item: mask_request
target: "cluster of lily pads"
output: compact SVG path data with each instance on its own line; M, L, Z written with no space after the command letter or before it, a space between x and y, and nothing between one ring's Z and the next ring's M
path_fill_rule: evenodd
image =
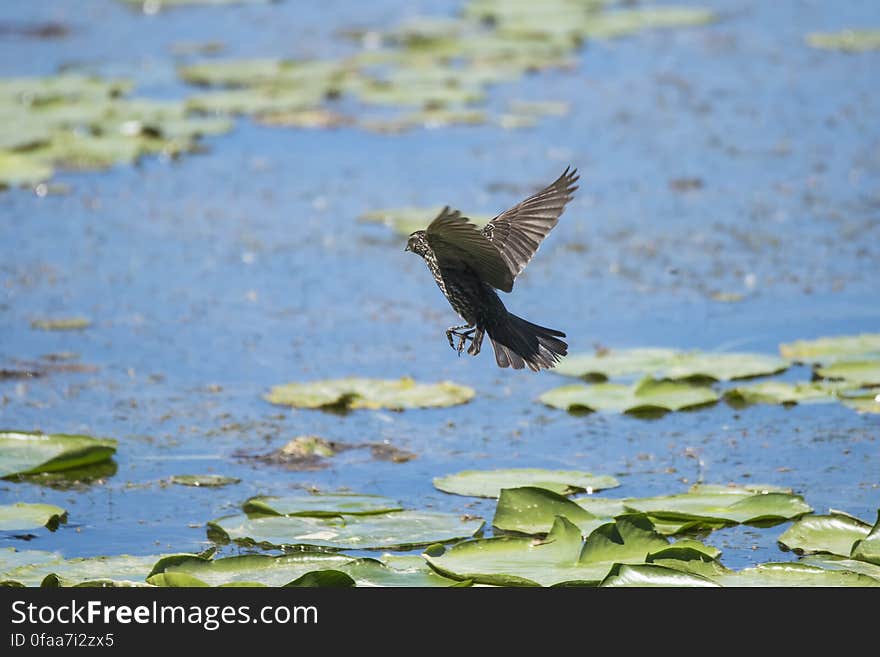
M66 73L57 76L0 79L0 188L15 186L31 186L50 180L56 167L71 170L99 170L122 164L133 164L145 155L161 155L172 157L197 149L199 137L226 132L231 129L231 122L225 118L187 116L187 108L182 101L145 99L130 96L131 82L119 79L104 79L94 76Z
M666 28L702 24L713 20L712 12L697 8L662 7L606 8L604 0L550 0L542 3L514 0L468 0L458 18L415 18L387 31L349 30L347 35L361 44L361 51L343 58L322 60L257 59L208 61L181 67L180 76L191 83L216 89L190 98L187 105L195 111L218 114L249 114L264 124L316 128L350 125L380 132L400 132L419 126L437 127L455 124L479 124L491 121L508 128L533 126L542 116L566 114L567 104L549 101L514 101L499 115L491 116L485 110L487 91L492 84L517 80L527 73L545 69L572 67L574 55L584 40L615 38L654 28Z
M489 585L519 586L880 586L880 513L874 525L839 511L817 516L800 495L774 487L695 485L682 494L641 498L608 498L596 493L620 485L614 477L575 471L515 469L491 471L466 471L435 479L435 487L450 494L498 498L492 524L493 537L485 537L486 523L479 517L404 509L398 502L381 496L346 493L303 493L281 497L263 496L244 501L240 513L207 522L207 536L217 545L199 554L126 555L65 559L58 553L10 548L0 549L0 583L9 586L447 586ZM736 571L723 566L720 550L701 541L713 530L738 524L766 527L791 522L778 539L780 547L806 556L799 561L766 563ZM17 529L51 516L56 524L64 521L63 509L0 506L0 530ZM217 558L217 548L232 542L255 552Z
M653 415L711 405L723 398L737 406L759 403L784 404L839 402L862 413L880 413L880 333L822 338L780 345L780 356L750 353L682 351L656 348L624 349L569 355L553 370L560 374L580 378L593 383L573 384L555 388L541 395L540 401L549 406L575 412L619 412L640 415ZM812 366L812 380L796 382L773 380L751 383L738 383L721 391L714 384L779 374L798 363ZM629 383L608 381L608 379L637 379Z

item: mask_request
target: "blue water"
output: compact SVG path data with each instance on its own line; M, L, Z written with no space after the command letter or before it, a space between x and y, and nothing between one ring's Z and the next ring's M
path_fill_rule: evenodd
M70 350L98 371L0 382L0 427L118 438L115 474L88 486L62 490L28 483L0 482L0 503L43 500L69 509L70 523L27 542L5 540L4 545L61 551L67 556L200 550L207 545L204 521L232 512L252 494L281 494L304 485L385 494L407 506L492 515L493 502L440 494L431 478L463 469L513 466L579 469L616 475L623 484L609 495L637 496L683 492L693 482L789 485L820 513L834 507L872 521L880 504L880 416L862 416L842 406L712 408L648 420L604 415L577 417L538 405L536 397L567 378L497 369L490 350L475 358L454 356L442 332L457 320L418 259L402 251L406 241L380 226L357 222L358 214L381 207L449 204L475 213L496 214L573 164L582 172L577 196L505 301L512 312L568 333L572 351L590 351L594 345L737 349L775 353L780 341L880 330L880 85L880 52L852 55L812 50L803 42L806 33L880 24L877 3L702 0L721 16L715 24L586 45L575 70L542 73L492 90L489 107L502 108L507 99L569 101L569 116L543 119L534 129L509 131L490 125L423 130L391 137L347 129L311 131L263 127L241 118L231 134L206 140L210 151L169 163L156 159L106 172L58 175L72 192L44 198L19 190L0 194L0 365ZM137 78L139 94L173 98L188 92L174 74L170 45L182 41L220 41L228 46L223 56L335 56L353 47L337 33L347 27L386 27L409 15L454 15L457 2L326 2L178 9L147 17L112 0L8 2L0 4L0 22L58 21L70 25L67 38L43 40L0 35L0 76L48 74L65 65ZM354 375L454 381L475 387L477 399L463 407L398 413L358 411L345 416L272 407L261 396L275 383ZM351 443L384 441L418 455L406 464L372 460L368 449L343 452L322 471L296 472L236 458L236 452L265 453L303 433ZM770 529L736 528L708 536L730 567L795 558L775 546L785 525ZM216 490L161 485L169 475L205 472L235 475L242 483ZM94 324L81 333L31 330L34 317L87 315ZM681 193L669 184L679 178L700 178L703 187ZM742 294L739 303L718 302L716 293ZM788 374L792 379L810 376L803 367Z

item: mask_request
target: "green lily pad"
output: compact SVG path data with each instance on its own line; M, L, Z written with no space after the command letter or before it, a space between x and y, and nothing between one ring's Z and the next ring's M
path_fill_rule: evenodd
M617 563L644 563L649 554L667 547L669 541L655 532L648 518L632 514L598 527L583 541L579 528L563 517L558 517L547 537L542 540L514 537L497 537L464 541L453 546L440 555L423 554L430 565L442 575L459 580L472 580L477 583L516 586L584 585L597 586Z
M829 364L839 360L859 360L867 358L880 357L880 333L864 333L866 334L823 337L813 340L802 340L779 345L782 357L800 362Z
M859 573L842 570L828 570L803 563L789 562L767 563L716 577L715 581L724 586L747 587L880 587L880 581Z
M555 388L541 395L538 400L549 406L570 411L586 411L628 413L633 414L654 414L695 408L715 403L720 396L710 388L669 381L662 381L646 378L635 384L629 385L606 383L589 385L574 384Z
M138 556L118 555L68 559L23 565L5 573L9 578L30 587L37 586L146 586L146 579L156 562L167 555Z
M753 404L758 403L787 405L809 403L829 403L837 401L837 393L852 388L852 384L845 383L837 384L822 382L811 382L791 383L779 381L767 381L733 388L725 392L725 399L734 404Z
M851 554L853 558L880 565L880 511L879 509L877 519L869 534L864 538L856 542L853 546Z
M52 166L29 155L0 150L0 189L10 187L32 186L45 181L52 177L53 171Z
M169 481L174 484L197 487L220 487L238 483L242 480L238 478L214 474L200 474L198 475L174 475L169 478Z
M719 584L703 576L654 564L615 564L600 584L601 587L719 587Z
M590 14L582 29L582 34L588 38L603 39L619 38L652 29L669 28L704 25L713 21L715 17L712 11L696 8L667 6L669 7L648 7Z
M445 492L459 495L498 498L502 489L526 486L532 486L546 489L562 495L566 495L581 492L592 492L619 486L619 482L613 477L606 475L595 475L591 473L580 471L550 470L534 468L514 468L493 470L468 470L433 479L434 486Z
M186 6L195 6L202 5L206 6L217 5L248 4L268 4L277 0L119 0L124 3L133 6L142 7L144 13L156 13L165 7Z
M853 559L836 555L820 553L805 556L802 560L803 563L828 570L842 570L857 573L871 577L876 580L880 581L880 565L861 560Z
M69 318L40 319L34 320L30 323L32 328L44 330L79 330L87 328L91 325L91 321L87 318L83 317L67 317Z
M624 375L645 374L658 378L677 380L693 378L702 378L724 381L775 374L786 370L789 363L777 357L751 353L721 352L682 352L670 349L652 348L610 350L597 354L573 354L565 357L554 370L558 373L593 380L604 380Z
M806 39L808 44L812 47L827 50L836 50L853 53L880 50L880 29L849 29L838 32L830 33L810 33Z
M289 127L295 128L324 129L336 128L352 124L352 119L344 115L321 108L310 108L294 110L265 112L256 116L258 122L265 125Z
M221 586L240 585L285 586L312 572L332 570L346 574L359 586L450 586L456 582L435 574L419 556L403 556L383 555L382 560L367 558L357 558L339 554L315 552L298 552L279 556L261 555L242 555L213 560L194 558L174 563L151 575L147 581L157 586Z
M191 96L186 101L186 109L192 112L216 114L255 114L288 112L318 108L325 98L326 91L319 87L291 88L249 88L233 89L208 92Z
M401 511L393 513L326 518L291 516L271 516L249 517L245 515L227 516L207 523L209 538L221 542L234 541L246 545L256 545L270 549L297 546L313 546L330 549L404 549L436 543L441 543L472 536L479 531L484 524L482 520L466 519L454 514L431 512Z
M811 512L812 508L804 502L803 498L788 491L755 487L735 487L704 485L694 485L686 494L614 500L592 497L572 500L594 514L598 512L616 517L624 513L645 513L659 532L667 535L695 529L714 529L735 524L770 525L797 518Z
M376 495L349 494L343 493L324 493L316 494L302 493L304 494L279 497L254 497L244 502L243 511L248 514L287 516L329 517L343 515L366 515L386 513L403 510L400 504L388 498Z
M66 521L67 513L65 509L53 505L18 502L10 505L0 505L0 531L23 531L45 527L53 531L58 527L59 523Z
M871 533L871 526L867 523L846 514L833 513L828 515L817 515L801 518L785 531L778 540L781 547L799 554L820 553L830 553L850 558L855 543L866 538Z
M304 408L338 409L343 410L360 408L402 410L410 408L443 407L465 403L474 397L473 389L446 381L435 384L422 384L406 377L397 380L354 378L317 381L306 383L293 383L273 387L265 398L271 403Z
M838 361L827 366L817 368L815 373L826 379L841 380L859 386L875 386L880 385L880 359L876 360L852 361Z
M633 349L618 349L606 350L600 353L575 353L567 355L553 368L555 373L582 378L603 380L630 375L640 375L660 371L679 353L677 350L661 348L637 348Z
M117 441L110 439L99 439L81 435L47 434L27 432L0 432L0 477L7 478L18 475L64 470L101 462L109 459L116 451Z
M545 534L551 530L557 516L564 517L579 528L583 534L587 535L601 525L609 522L612 518L597 516L565 497L546 489L535 487L521 487L517 488L502 489L492 524L498 530L528 534Z
M399 235L406 236L418 230L425 229L430 222L438 215L442 208L438 207L432 208L423 208L407 207L376 210L364 213L358 218L362 221L380 223L390 227ZM467 215L470 221L479 226L485 225L492 218L484 215Z
M842 404L855 410L860 413L875 414L880 414L880 394L875 391L848 391L840 394L839 399Z

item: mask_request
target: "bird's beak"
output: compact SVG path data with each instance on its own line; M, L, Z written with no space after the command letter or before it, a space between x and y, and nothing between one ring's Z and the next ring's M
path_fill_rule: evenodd
M411 251L410 245L408 243L404 250L406 252Z

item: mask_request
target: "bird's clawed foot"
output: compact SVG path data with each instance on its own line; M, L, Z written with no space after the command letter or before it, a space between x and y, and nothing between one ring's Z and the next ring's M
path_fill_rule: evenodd
M482 328L476 328L472 330L474 332L471 338L471 344L468 349L468 354L474 356L480 353L481 346L485 332Z
M463 325L459 326L451 327L446 331L446 334L450 347L457 351L459 357L468 339L470 339L472 343L468 350L468 354L473 346L473 334L477 329L468 325ZM453 339L453 335L458 338L458 344L456 345Z

